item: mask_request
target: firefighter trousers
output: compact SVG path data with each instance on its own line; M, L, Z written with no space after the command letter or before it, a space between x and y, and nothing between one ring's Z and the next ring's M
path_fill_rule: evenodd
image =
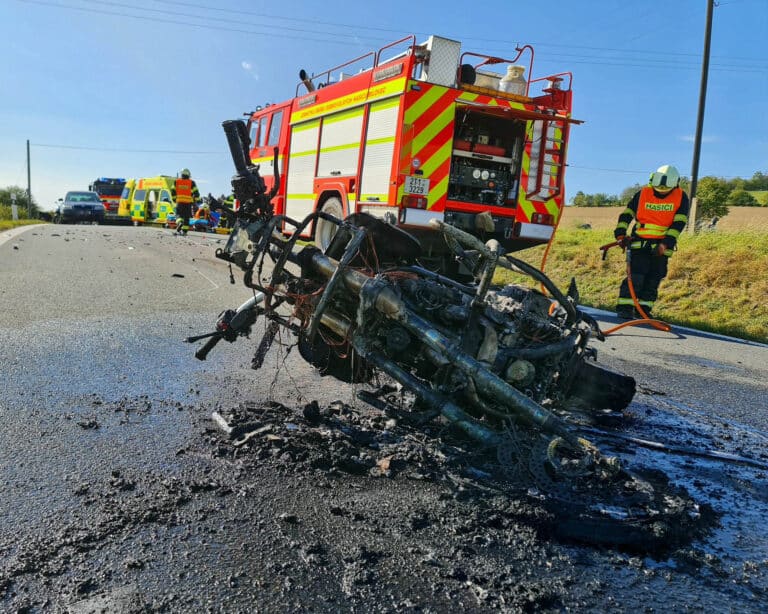
M667 275L668 265L668 255L661 256L656 254L657 243L644 242L641 247L631 248L630 263L632 284L639 303L645 312L649 315L658 296L658 289L661 282ZM628 281L625 277L620 287L617 305L617 313L627 314L633 310L634 304L629 288Z
M177 232L187 231L189 227L189 220L192 214L192 203L178 203L177 207L176 228Z

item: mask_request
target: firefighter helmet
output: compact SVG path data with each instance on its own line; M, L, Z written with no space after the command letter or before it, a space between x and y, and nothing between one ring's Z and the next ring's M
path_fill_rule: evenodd
M185 168L180 171L180 173L181 177L187 179L191 177L191 172L186 168Z
M660 167L650 175L649 185L659 192L666 192L670 191L679 185L680 177L678 170L673 165L665 165Z

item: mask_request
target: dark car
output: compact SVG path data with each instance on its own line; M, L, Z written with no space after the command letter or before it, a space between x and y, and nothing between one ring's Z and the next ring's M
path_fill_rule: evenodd
M103 223L105 216L105 209L97 193L90 191L72 191L66 193L65 199L60 200L54 219L56 223L79 222Z

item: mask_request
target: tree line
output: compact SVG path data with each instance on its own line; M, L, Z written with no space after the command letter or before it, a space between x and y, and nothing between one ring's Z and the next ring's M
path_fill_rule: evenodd
M761 200L751 192L768 191L768 174L757 171L750 179L737 178L727 179L709 176L700 179L697 186L698 214L701 217L722 217L728 214L728 206L768 206L768 199L764 194ZM611 207L625 205L643 185L635 184L624 189L620 195L611 195L603 193L586 194L580 190L570 201L571 206L590 207ZM681 177L681 185L684 190L689 191L691 183L687 177Z

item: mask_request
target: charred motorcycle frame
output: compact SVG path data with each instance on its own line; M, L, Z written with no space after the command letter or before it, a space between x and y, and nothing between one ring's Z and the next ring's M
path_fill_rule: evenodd
M549 408L574 404L622 410L634 397L635 380L595 365L595 351L587 345L592 335L603 337L595 322L577 309L572 294L564 295L543 273L520 260L502 255L495 240L485 244L467 233L436 220L432 224L442 232L460 262L475 274L478 283L463 284L419 266L419 242L402 230L366 214L355 214L342 221L319 210L300 221L274 214L263 182L248 156L248 138L243 121L227 121L223 125L237 171L232 182L236 197L244 204L237 213L214 202L234 223L227 246L215 255L244 270L244 285L254 290L254 297L235 310L223 312L207 344L195 354L202 360L220 339L231 341L249 333L259 315L296 334L302 356L322 372L347 382L369 382L376 370L389 375L431 409L483 444L497 445L508 420L523 422L598 459L595 449L571 431L565 421ZM321 217L339 228L325 254L314 246L297 247L298 237ZM492 280L498 266L529 277L544 286L553 298L519 286L493 287ZM270 326L258 352L258 365L276 331ZM294 229L289 235L282 232L287 226Z
M236 212L214 201L211 205L229 217L233 231L225 247L215 255L244 271L244 283L255 294L237 309L221 313L214 332L187 340L209 339L195 354L202 361L221 338L231 342L248 335L259 317L269 322L252 362L257 369L280 327L295 335L301 356L322 373L346 382L369 383L382 372L416 397L409 416L414 424L440 416L482 445L497 448L499 461L508 463L521 446L508 446L511 432L524 432L532 451L530 473L542 489L559 491L561 500L579 500L583 508L603 516L616 509L617 498L624 501L621 521L658 519L672 499L655 492L647 482L628 472L616 458L601 454L566 418L568 408L624 410L635 395L635 379L598 366L589 340L603 337L597 323L577 308L575 283L565 295L540 271L516 258L503 255L494 240L485 243L454 227L434 221L464 269L471 271L475 281L467 285L419 265L420 243L403 230L363 213L341 220L317 210L301 221L274 213L264 182L249 158L247 129L242 121L226 121L223 125L237 172L231 182L242 207ZM297 240L321 218L337 226L336 236L324 252L313 246L300 246ZM518 285L493 286L493 276L499 266L527 277L544 287L550 296ZM370 391L360 391L358 397L378 408L386 408L388 402ZM688 505L681 498L674 511L679 514Z

